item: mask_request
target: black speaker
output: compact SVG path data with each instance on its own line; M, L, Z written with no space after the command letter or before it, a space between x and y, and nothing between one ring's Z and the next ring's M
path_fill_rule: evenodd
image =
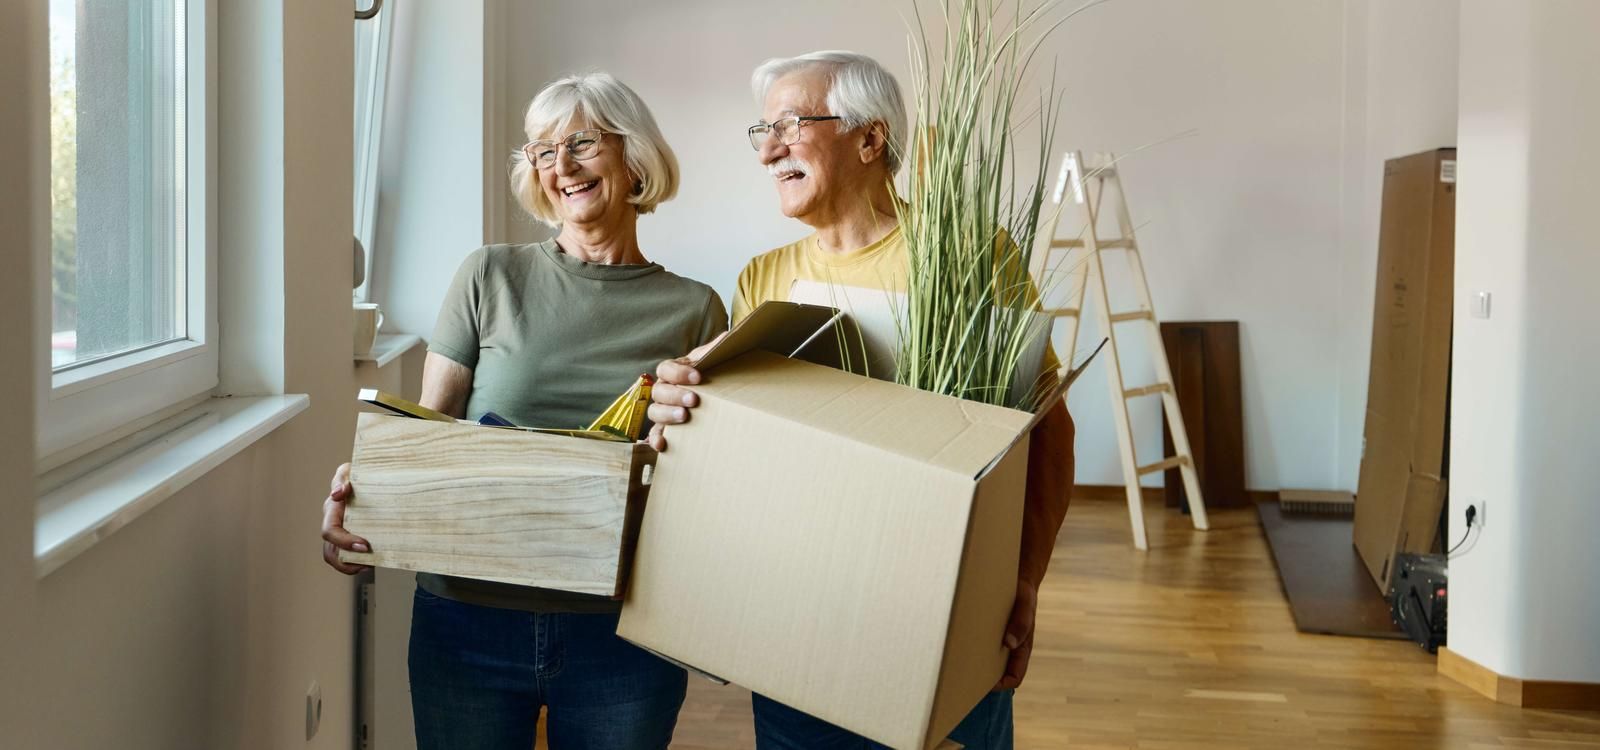
M1436 653L1439 646L1446 644L1447 621L1447 560L1443 554L1419 554L1405 553L1397 556L1395 568L1388 597L1393 620L1408 637L1430 653Z

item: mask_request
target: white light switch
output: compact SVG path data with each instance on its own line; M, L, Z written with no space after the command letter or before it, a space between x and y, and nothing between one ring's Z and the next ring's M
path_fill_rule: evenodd
M1471 313L1473 317L1487 319L1490 317L1491 302L1491 294L1488 292L1475 292L1472 296L1472 308Z

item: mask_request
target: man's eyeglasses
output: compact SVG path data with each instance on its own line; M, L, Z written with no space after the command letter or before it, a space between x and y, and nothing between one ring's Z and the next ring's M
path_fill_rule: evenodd
M597 129L588 129L574 132L559 141L547 139L530 142L523 146L522 150L529 162L539 169L549 169L556 164L559 147L564 146L574 160L586 160L598 154L600 142L608 132Z
M812 122L835 120L842 120L841 116L790 116L782 118L771 123L759 122L748 129L748 137L753 148L759 152L770 138L776 137L783 145L793 145L799 141L801 127Z

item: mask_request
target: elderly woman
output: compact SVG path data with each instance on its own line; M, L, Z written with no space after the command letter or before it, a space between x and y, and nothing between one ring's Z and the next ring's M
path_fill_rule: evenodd
M678 165L648 109L633 91L610 76L596 73L557 80L536 95L525 115L529 143L513 157L512 188L529 214L559 230L554 240L531 244L483 247L466 257L446 295L424 366L421 404L455 416L473 419L491 410L521 426L564 426L588 423L655 363L706 342L728 327L722 300L709 286L670 273L641 253L636 234L637 219L676 194ZM600 597L420 573L414 599L409 664L417 740L420 748L532 748L538 711L545 707L551 748L666 748L685 693L685 672L616 637L619 603ZM324 560L344 574L361 569L338 561L336 549L367 550L367 543L342 528L344 504L352 496L347 464L339 468L324 509Z

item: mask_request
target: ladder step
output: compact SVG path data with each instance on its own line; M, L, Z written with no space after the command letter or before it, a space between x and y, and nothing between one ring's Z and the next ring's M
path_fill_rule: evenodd
M1141 476L1148 474L1175 468L1189 464L1189 459L1187 455L1178 455L1166 459L1162 461L1144 466L1138 467L1137 474Z
M1077 317L1080 315L1080 309L1072 307L1066 307L1062 308L1048 308L1042 311L1056 318Z
M1124 398L1129 399L1154 394L1167 393L1172 391L1171 385L1163 382L1124 391Z
M1113 167L1108 166L1103 168L1086 168L1085 173L1089 178L1104 179L1109 179L1117 176L1117 170Z
M1110 316L1110 322L1115 323L1136 320L1147 320L1154 321L1153 311L1148 310L1134 311L1114 314Z
M1101 250L1116 249L1133 249L1134 243L1126 238L1114 238L1100 242L1098 246ZM1051 249L1075 249L1087 247L1085 241L1078 239L1056 239L1051 241L1050 245Z

